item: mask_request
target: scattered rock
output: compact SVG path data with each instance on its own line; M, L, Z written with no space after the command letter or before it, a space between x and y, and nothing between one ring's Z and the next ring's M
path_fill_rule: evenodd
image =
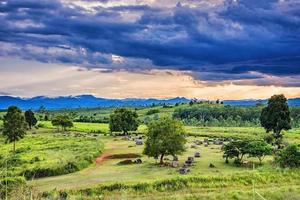
M180 174L187 174L189 171L189 169L187 168L180 168L179 171Z
M173 168L177 168L178 166L178 162L176 161L172 161L171 165Z
M192 161L194 161L194 157L188 157L188 161L194 162Z
M215 165L214 165L211 163L210 162L209 168L215 168Z
M133 162L137 164L142 164L142 160L141 159L137 159Z
M201 157L200 152L196 152L194 156L195 157Z
M128 165L133 164L133 161L129 159L121 161L117 164L122 165Z
M143 141L139 139L136 139L135 142L136 145L143 145Z

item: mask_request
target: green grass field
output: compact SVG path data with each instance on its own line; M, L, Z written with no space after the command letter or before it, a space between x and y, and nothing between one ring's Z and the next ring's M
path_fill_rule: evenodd
M187 150L183 155L179 156L179 162L181 165L188 156L193 156L196 151L201 152L202 158L197 158L188 175L179 175L178 168L166 167L162 167L156 164L155 160L142 155L143 146L136 146L133 141L124 141L121 137L101 136L98 138L106 145L102 155L107 158L100 163L96 163L89 167L79 172L61 176L37 179L28 183L41 191L66 190L74 198L78 198L84 196L83 199L93 199L99 196L106 197L103 199L139 199L142 197L146 199L179 199L183 198L190 199L196 198L219 199L223 195L228 194L228 198L223 199L247 199L251 197L252 185L252 180L255 180L259 191L268 197L286 197L286 195L291 195L291 199L295 198L295 194L299 194L300 182L300 170L279 170L273 166L271 157L267 157L264 161L261 167L256 159L246 158L246 160L257 164L254 173L251 165L247 167L237 167L232 164L225 164L219 144L206 147L200 145L197 149L189 148L195 139L203 139L203 137L188 137ZM118 165L119 162L126 159L133 154L139 155L143 162L142 164L124 165ZM114 155L122 156L122 158L113 159L109 157ZM216 166L215 168L209 168L210 163ZM276 194L270 191L277 187ZM190 196L191 192L195 195Z
M266 157L262 166L258 165L258 160L253 158L244 158L251 163L242 167L236 167L232 162L225 164L220 145L211 145L207 147L200 145L197 149L191 148L194 140L215 137L248 138L262 138L266 135L264 129L257 127L205 127L185 126L188 136L187 151L178 157L180 166L189 156L193 156L195 152L201 152L201 158L196 158L196 162L190 168L190 172L186 175L180 175L177 168L159 166L154 159L142 154L143 146L135 145L134 141L123 140L121 136L112 136L96 133L108 133L108 124L92 123L74 123L74 127L67 133L60 133L48 122L40 122L43 127L37 130L30 131L25 138L17 143L17 158L14 168L10 168L9 173L14 176L21 175L25 171L36 172L36 169L54 169L55 174L45 174L49 177L35 178L26 181L37 193L43 192L50 199L57 199L58 191L66 191L71 199L174 199L252 199L252 181L255 181L256 190L267 199L290 200L299 199L300 189L300 170L279 169L273 163L273 157ZM286 142L300 144L300 129L293 129L284 133ZM1 140L0 156L2 159L11 154L12 144L4 144L3 137ZM137 159L131 156L141 158L143 164L121 165L117 163L128 159ZM77 166L75 171L67 171L63 170L68 163L73 163ZM146 130L146 125L139 126L138 132L143 134ZM168 162L173 158L169 156L164 162ZM251 169L253 162L256 166L255 170ZM210 168L209 164L213 164L216 168Z
M74 131L90 133L109 133L109 124L103 123L90 123L74 122L74 127L73 127L68 130L73 131ZM40 123L39 121L39 126L46 128L54 129L57 128L53 126L50 121L41 121ZM142 133L144 133L146 130L146 126L144 125L140 125L137 131L137 132Z
M32 130L27 134L25 138L16 143L16 155L13 157L12 148L12 144L4 144L4 139L0 137L0 142L1 146L0 153L1 170L6 172L5 167L7 166L9 176L20 176L24 175L28 177L32 175L48 176L68 173L82 169L93 163L95 158L103 151L103 143L96 138L88 137L66 137L59 133L55 133L51 130L48 129Z

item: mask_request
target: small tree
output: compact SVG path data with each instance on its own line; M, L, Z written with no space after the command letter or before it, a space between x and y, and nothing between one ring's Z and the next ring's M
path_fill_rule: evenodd
M243 140L236 140L238 141L234 141L230 142L223 147L223 151L224 151L223 157L226 159L226 163L228 163L228 159L231 158L235 158L235 163L238 164L242 163L243 159L243 158L248 152L248 143L250 142Z
M25 119L29 127L30 130L32 127L33 126L35 126L37 122L37 118L36 120L34 113L33 114L32 110L27 110L25 113Z
M135 111L131 111L125 108L119 108L115 110L113 114L110 115L109 126L111 132L118 131L122 131L124 135L128 135L128 131L136 131L139 125L138 120L138 116L136 112Z
M16 140L17 141L21 139L24 138L24 137L26 133L26 123L24 115L23 115L21 110L15 106L10 106L12 107L9 107L7 112L3 120L3 134L6 138L6 142L13 143L13 151L15 155L16 144Z
M276 154L275 161L282 167L288 167L293 168L300 167L300 153L299 148L295 145L290 145L280 151L278 152L280 153Z
M145 143L144 154L149 156L158 157L160 156L160 164L163 164L163 160L164 156L169 155L174 155L180 154L185 151L185 146L186 140L184 136L185 133L182 122L176 120L172 120L171 118L166 117L151 122L148 127L147 139Z
M53 126L61 127L63 132L66 131L67 128L69 128L73 127L73 123L71 119L66 115L59 115L57 116L51 121Z
M264 159L266 155L271 155L272 153L272 146L271 146L267 143L265 141L255 140L250 142L249 143L247 149L250 158L251 157L255 157L259 159L260 164L261 164L263 159Z
M291 121L289 107L287 103L287 100L284 95L273 95L268 101L268 105L262 111L260 118L261 125L265 128L266 132L268 133L273 130L273 136L275 140L274 145L276 145L279 150L281 147L282 140L283 136L281 133L282 130L287 130L291 129Z

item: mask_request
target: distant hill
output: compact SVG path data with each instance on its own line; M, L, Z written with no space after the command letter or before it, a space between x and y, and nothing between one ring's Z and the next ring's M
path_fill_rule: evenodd
M251 99L249 100L225 100L224 103L225 105L229 105L244 106L253 106L259 104L267 104L267 100L259 100ZM293 98L288 100L288 104L291 106L300 106L300 98Z
M56 97L52 98L43 96L41 96L30 98L25 98L6 96L0 96L0 109L5 109L12 105L18 106L22 109L37 109L43 106L47 109L60 109L67 108L65 109L80 108L89 108L100 107L123 106L145 106L155 104L161 104L165 103L166 104L185 103L190 101L190 100L182 97L178 97L170 99L138 99L134 98L122 99L112 99L98 98L91 95L82 95L78 96L74 96Z
M183 97L179 97L168 99L157 99L153 98L147 99L134 98L120 99L114 99L98 98L94 96L90 95L81 95L79 96L68 96L52 97L39 96L31 98L24 98L8 96L0 96L0 109L5 109L12 105L16 105L22 109L37 109L43 106L47 109L52 109L50 110L59 109L90 108L101 107L124 106L146 106L154 104L164 104L186 103L191 100ZM251 106L259 104L266 104L268 100L259 100L252 99L248 100L225 100L224 103L225 105L246 106ZM288 101L289 105L296 106L300 106L300 98L296 98L294 99L289 99Z

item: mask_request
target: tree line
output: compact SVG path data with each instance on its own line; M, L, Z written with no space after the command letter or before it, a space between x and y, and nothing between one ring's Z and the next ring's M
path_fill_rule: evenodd
M264 106L260 105L254 106L233 106L218 104L197 104L187 108L179 108L175 110L173 114L173 118L182 120L186 125L203 126L229 127L236 127L243 126L247 127L256 126L260 126L260 116ZM297 128L295 127L300 127L300 107L292 106L294 107L290 107L291 126Z

